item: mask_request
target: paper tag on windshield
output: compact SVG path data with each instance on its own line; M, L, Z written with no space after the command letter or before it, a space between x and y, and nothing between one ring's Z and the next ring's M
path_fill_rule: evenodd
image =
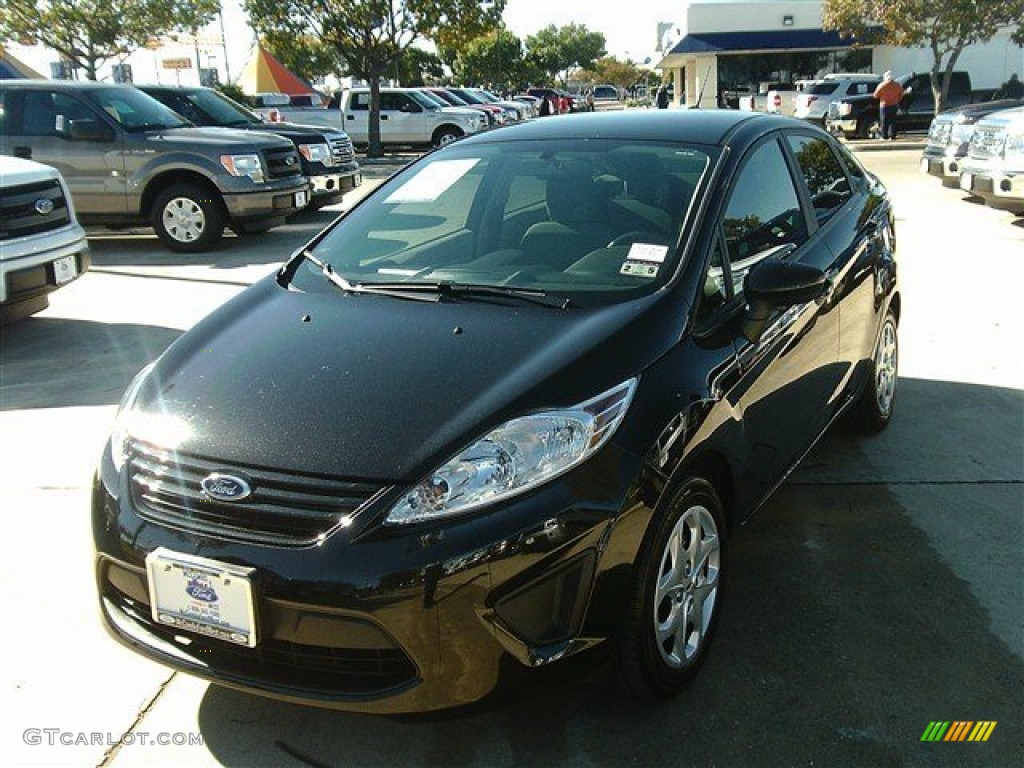
M656 278L661 266L650 261L644 261L627 259L620 268L620 274L636 277L649 278Z
M386 198L385 203L433 202L467 173L480 161L477 157L457 160L443 160L430 163Z
M634 243L630 247L627 257L627 261L640 261L651 262L659 264L664 262L668 252L668 246L662 245L643 243Z

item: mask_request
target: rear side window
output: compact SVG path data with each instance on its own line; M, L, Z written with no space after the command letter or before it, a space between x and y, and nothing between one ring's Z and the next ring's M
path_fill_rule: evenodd
M851 192L850 183L842 166L826 140L809 136L790 136L786 138L797 160L812 203L816 218L819 223L824 223L849 199Z
M369 108L369 103L370 97L369 93L353 93L350 98L349 109L359 111L367 111Z
M834 82L824 82L816 84L810 87L807 92L811 94L820 95L826 95L834 93L837 89L839 84L833 81Z

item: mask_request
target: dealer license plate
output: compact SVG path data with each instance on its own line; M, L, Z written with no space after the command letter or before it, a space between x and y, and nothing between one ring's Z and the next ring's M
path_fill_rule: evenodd
M146 561L152 617L158 623L209 636L240 645L254 647L257 640L252 581L254 569L175 552L164 548L158 548L147 556Z
M294 194L295 206L299 208L305 207L308 201L308 194L306 190L302 190Z
M58 285L64 284L74 279L77 274L75 256L67 256L54 260L53 265L55 280Z
M969 173L963 173L960 177L959 184L961 189L969 192L972 191L973 183L973 174Z

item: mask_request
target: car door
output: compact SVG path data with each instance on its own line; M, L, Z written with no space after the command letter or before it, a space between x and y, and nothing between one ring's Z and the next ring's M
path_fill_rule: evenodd
M382 116L384 112L384 103L389 107L387 113L395 143L421 143L429 139L431 131L427 123L429 113L406 93L393 92L382 95Z
M742 486L762 495L770 491L809 448L829 421L829 399L837 380L839 316L827 299L777 309L762 334L753 340L744 336L742 323L735 323L733 340L741 370L739 381L726 395L735 410L742 414L745 456L742 465L748 476ZM834 259L807 212L805 195L801 195L795 182L793 165L782 147L779 136L774 135L748 152L730 185L729 196L718 225L724 247L723 268L734 294L742 299L745 276L766 258L781 258L828 269Z
M344 114L344 129L353 142L363 144L368 141L368 125L370 96L369 92L359 91L350 91L348 97L348 102Z
M8 150L13 154L56 167L67 182L77 214L85 220L92 214L112 215L125 213L127 202L123 144L120 133L104 115L76 95L42 87L30 89L12 89L8 94L7 107L10 111Z

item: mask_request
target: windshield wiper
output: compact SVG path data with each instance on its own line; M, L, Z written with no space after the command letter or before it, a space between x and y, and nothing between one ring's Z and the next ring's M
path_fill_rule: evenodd
M399 290L434 293L439 297L457 299L487 297L499 297L551 308L566 309L573 305L570 299L556 296L550 296L543 290L481 284L460 283L453 281L407 283L403 282L374 282L357 284L368 289Z
M353 283L337 273L329 263L321 261L308 250L302 252L302 255L321 271L324 276L329 282L347 293L360 294L375 294L419 301L440 301L440 295L436 294L432 296L420 292L403 290L399 288L405 284L396 284L395 288L373 284L368 286L362 283Z

